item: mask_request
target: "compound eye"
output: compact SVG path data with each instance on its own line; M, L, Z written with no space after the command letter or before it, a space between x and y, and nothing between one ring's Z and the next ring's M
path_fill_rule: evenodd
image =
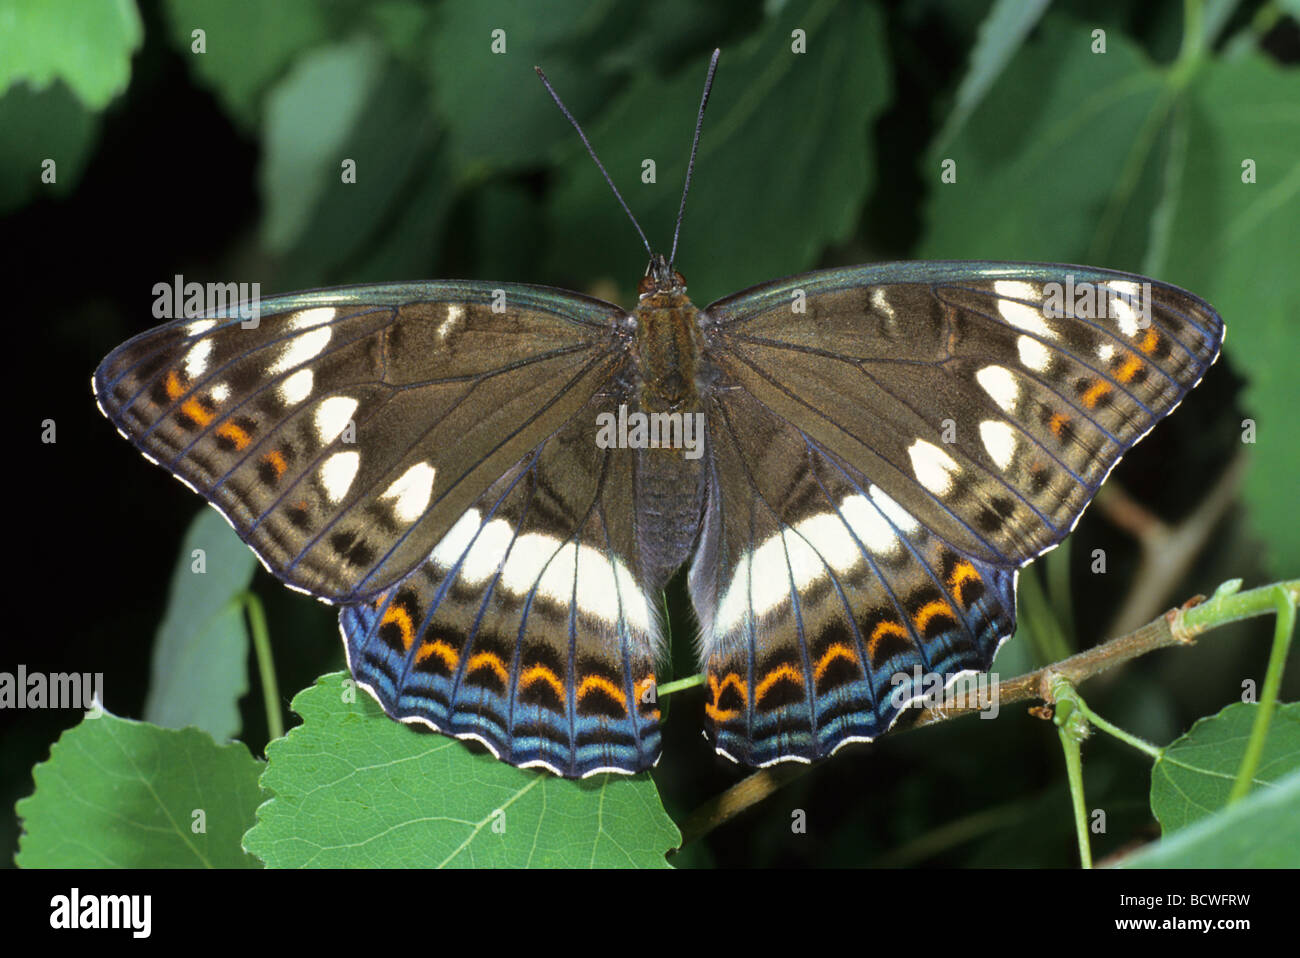
M655 290L655 282L653 277L647 275L640 280L638 287L638 291L640 295L645 295L651 293Z

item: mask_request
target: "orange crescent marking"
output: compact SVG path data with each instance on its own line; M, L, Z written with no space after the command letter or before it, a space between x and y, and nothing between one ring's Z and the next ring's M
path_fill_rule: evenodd
M489 652L480 652L471 657L466 668L466 674L472 673L482 668L488 668L494 671L504 684L508 682L508 673L500 658Z
M705 703L705 709L706 715L715 722L725 722L737 718L740 714L738 710L730 709L719 709L711 703Z
M1130 382L1133 378L1144 366L1143 362L1135 356L1129 355L1115 375L1122 382L1126 383Z
M726 675L720 684L715 673L710 672L708 676L708 682L712 695L712 702L706 703L705 708L707 716L716 722L725 722L740 716L740 711L733 709L720 709L717 705L722 694L729 685L735 688L743 701L748 705L748 698L747 691L739 675L733 672Z
M962 605L966 604L963 596L964 586L969 581L980 582L980 576L970 562L961 559L954 567L947 582Z
M715 704L729 685L735 688L744 702L748 705L748 697L747 690L739 674L732 672L726 675L719 684L715 673L710 673L708 677L708 683L713 694Z
M526 688L538 681L544 681L551 686L562 701L566 699L564 685L556 675L548 668L542 665L534 665L523 672L520 678L519 686L521 690ZM504 677L504 669L500 674Z
M885 620L878 623L873 630L868 642L868 653L874 659L877 648L881 639L887 634L892 634L904 639L910 639L909 633L898 622L891 620Z
M1103 380L1097 380L1091 384L1083 394L1081 399L1086 408L1093 409L1101 399L1111 392L1111 387L1109 383Z
M774 685L783 679L788 679L802 685L803 677L801 672L789 664L782 664L765 675L758 685L755 692L755 703L759 702Z
M427 641L423 642L416 654L415 663L420 664L431 656L436 655L442 660L449 670L454 670L458 664L459 656L455 649L443 640L439 639L431 642Z
M1149 355L1153 353L1160 341L1160 335L1153 329L1148 329L1142 341L1139 345L1139 349L1143 352Z
M621 706L626 713L627 709L627 700L625 694L615 685L603 676L595 675L589 675L582 680L577 692L577 699L581 700L588 692L597 689L604 692Z
M402 643L405 650L409 651L414 639L414 630L411 618L404 608L395 604L388 607L381 620L381 626L396 623L401 634Z
M218 435L231 441L235 446L237 450L243 450L251 440L251 436L244 428L233 422L224 422L216 431Z
M855 652L842 643L832 643L827 649L817 663L814 672L814 680L820 680L825 671L834 660L842 658L857 665L857 658Z
M925 628L934 617L941 615L947 616L957 621L950 606L942 600L932 600L921 607L913 616L913 622L918 632L924 634Z

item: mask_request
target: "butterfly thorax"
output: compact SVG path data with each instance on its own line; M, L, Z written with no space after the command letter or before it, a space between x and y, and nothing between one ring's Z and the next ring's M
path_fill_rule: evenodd
M701 344L698 321L699 312L687 296L684 278L668 266L662 256L655 256L640 285L640 300L635 311L636 327L636 359L640 382L640 404L645 412L673 412L694 411L700 401L696 386L701 354Z

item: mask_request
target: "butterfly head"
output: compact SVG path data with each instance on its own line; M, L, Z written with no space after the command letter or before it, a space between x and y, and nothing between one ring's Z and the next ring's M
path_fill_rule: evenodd
M681 294L686 292L686 282L683 276L672 267L662 254L654 254L647 267L645 275L639 284L638 292L641 299L660 294Z

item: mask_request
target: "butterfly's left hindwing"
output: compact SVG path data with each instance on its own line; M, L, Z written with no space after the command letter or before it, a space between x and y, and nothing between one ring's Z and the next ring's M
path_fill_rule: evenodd
M584 407L622 359L613 342L620 309L585 297L537 287L459 282L343 288L265 299L255 326L229 313L179 321L143 333L112 352L94 373L94 389L102 410L134 444L217 506L273 573L294 587L337 603L374 595L412 571L492 482Z
M341 620L351 671L393 717L485 743L500 758L514 765L544 767L566 776L581 777L601 771L637 772L652 766L659 756L659 713L654 693L660 628L655 612L656 594L641 578L643 559L633 526L634 456L626 450L600 449L592 440L596 417L630 398L611 385L556 435L549 437L492 485L449 531L412 575L367 604L342 609Z
M913 263L822 271L747 290L708 307L702 326L713 377L707 402L710 445L708 512L691 576L692 597L701 621L708 692L706 715L720 752L750 764L824 757L840 745L884 732L915 693L915 672L949 681L960 671L988 669L998 644L1014 630L1016 569L1064 539L1115 463L1198 382L1217 356L1224 326L1212 307L1182 290L1130 274L1068 266L981 263Z

